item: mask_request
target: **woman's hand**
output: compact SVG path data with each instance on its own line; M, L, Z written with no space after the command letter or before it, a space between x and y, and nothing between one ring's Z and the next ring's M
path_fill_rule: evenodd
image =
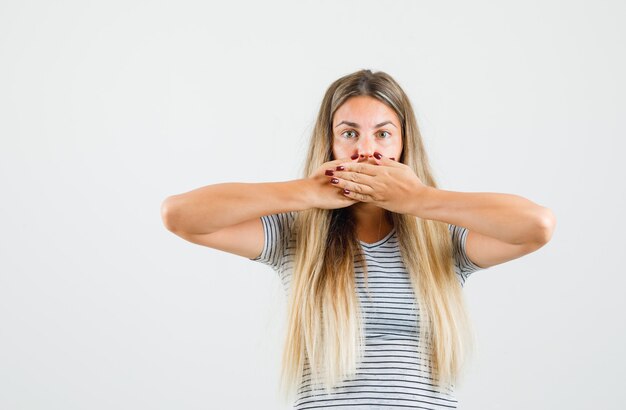
M329 183L329 178L325 174L327 170L334 169L341 163L351 161L350 157L346 157L327 162L323 164L314 172L307 179L311 187L311 195L312 207L324 209L335 209L347 207L360 201L343 194L343 190L338 190L335 186Z
M415 204L427 191L429 187L421 181L410 167L381 155L381 158L365 162L339 161L336 166L344 166L343 170L336 168L332 176L327 176L327 184L335 187L339 193L345 197L362 202L370 202L380 207L396 213L409 214L415 209ZM344 189L348 189L350 193L344 193ZM334 177L337 183L331 183Z

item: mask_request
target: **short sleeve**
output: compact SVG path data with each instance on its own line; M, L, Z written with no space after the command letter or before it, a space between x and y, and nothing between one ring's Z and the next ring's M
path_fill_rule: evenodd
M456 272L461 283L463 285L468 277L474 272L479 270L486 269L479 266L472 262L467 256L465 247L468 230L467 228L451 224L448 224L449 230L451 235L455 268Z
M250 258L250 260L265 264L277 271L282 267L284 259L286 258L292 236L292 228L295 217L295 212L289 212L262 216L260 218L262 222L264 234L264 245L261 254L255 258Z

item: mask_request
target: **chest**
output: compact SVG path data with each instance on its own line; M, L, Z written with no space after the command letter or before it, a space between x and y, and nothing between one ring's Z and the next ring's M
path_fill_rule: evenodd
M362 264L355 264L355 278L365 324L365 332L366 338L406 338L416 340L418 333L418 309L412 284L407 271L399 255L387 252L374 252L370 251L365 253L367 265L367 282Z

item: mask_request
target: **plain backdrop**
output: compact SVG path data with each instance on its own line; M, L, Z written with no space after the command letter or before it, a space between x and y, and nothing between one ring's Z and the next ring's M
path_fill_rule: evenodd
M624 192L626 57L625 3L620 1L217 1L3 1L0 5L0 409L283 409L277 391L286 301L278 276L268 266L182 240L164 228L159 211L165 197L215 183L283 181L300 178L306 148L324 91L336 78L363 68L386 71L398 81L412 100L439 187L450 191L515 193L554 210L558 225L550 243L534 253L474 274L464 286L476 337L476 351L457 390L460 409L624 409L626 374Z

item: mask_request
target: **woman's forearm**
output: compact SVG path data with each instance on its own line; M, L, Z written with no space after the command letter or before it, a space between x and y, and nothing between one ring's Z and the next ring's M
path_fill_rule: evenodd
M281 182L247 183L223 183L205 186L186 193L170 196L163 203L161 209L162 218L165 225L170 231L177 231L196 234L211 233L225 227L235 225L265 215L294 211L305 210L311 208L310 183L306 178Z
M500 193L462 192L449 191L428 187L426 193L416 202L414 215L424 219L429 219L441 221L465 227L476 232L513 244L532 243L544 243L549 240L555 225L555 219L551 210L518 195Z

